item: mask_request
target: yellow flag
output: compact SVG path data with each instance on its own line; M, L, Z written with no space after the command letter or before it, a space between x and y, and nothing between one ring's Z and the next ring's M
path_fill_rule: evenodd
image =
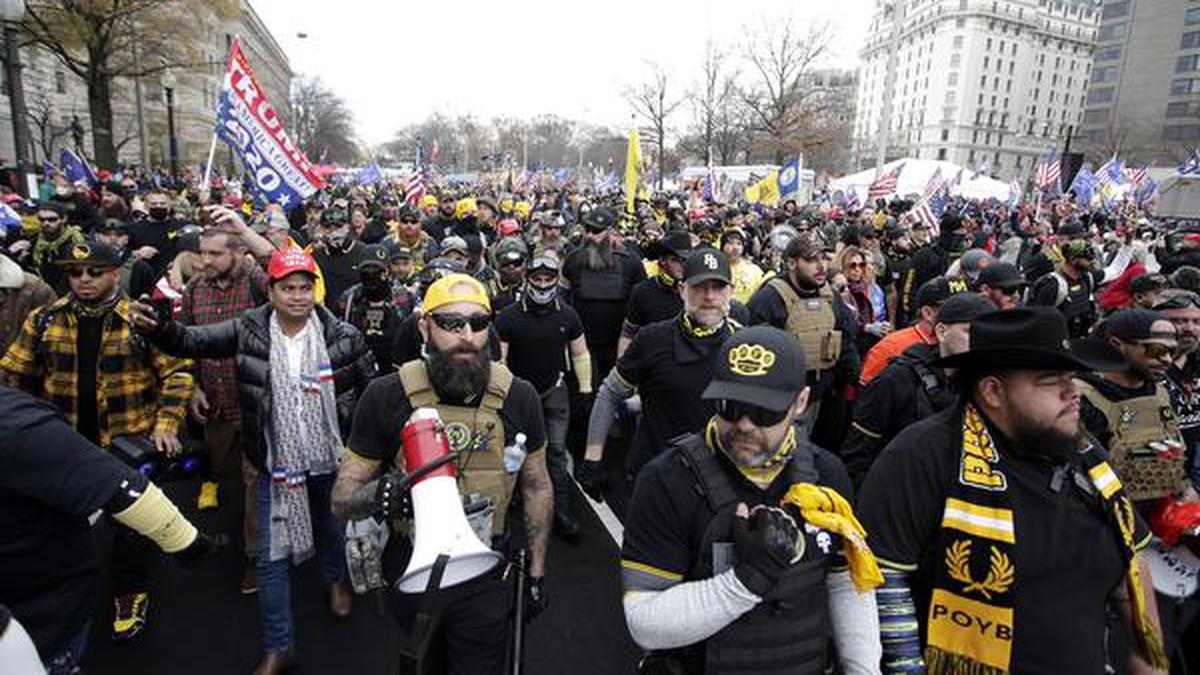
M767 176L756 183L747 187L745 192L746 200L752 203L761 203L767 205L774 205L779 203L781 197L778 186L778 170L772 170Z
M634 214L634 204L638 193L639 177L639 170L641 162L641 154L637 128L633 128L630 132L628 144L625 175L626 213Z

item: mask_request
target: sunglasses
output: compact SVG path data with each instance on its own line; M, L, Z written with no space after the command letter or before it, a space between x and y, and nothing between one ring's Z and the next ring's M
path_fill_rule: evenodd
M865 269L866 264L862 262L851 262L846 265L846 269Z
M1023 289L1023 287L1019 285L1013 286L999 286L993 287L994 289L1002 294L1007 295L1016 295L1020 293Z
M91 278L98 278L104 275L108 270L103 268L81 267L72 268L67 271L67 275L71 278L81 278L86 275Z
M60 217L56 216L43 217L39 216L39 220L44 223L49 223L58 222L60 219Z
M1138 344L1142 347L1145 354L1148 358L1159 360L1167 358L1173 358L1175 349L1172 347L1161 343L1153 342L1143 342Z
M478 333L487 330L491 321L491 316L487 314L479 314L465 315L453 313L431 313L430 318L440 329L450 332L458 332L468 325L472 332Z
M401 222L405 224L418 224L420 221L417 219L413 219L409 218L411 219L402 219Z
M1176 293L1158 303L1154 306L1154 310L1161 310L1182 309L1190 306L1200 308L1200 295L1190 292L1176 292Z
M730 422L736 422L746 416L755 426L764 428L774 426L780 423L787 417L789 410L775 411L744 402L725 399L717 400L717 414L723 419Z

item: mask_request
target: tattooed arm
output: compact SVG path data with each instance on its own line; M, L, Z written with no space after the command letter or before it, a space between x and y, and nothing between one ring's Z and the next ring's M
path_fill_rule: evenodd
M361 520L373 514L378 508L375 498L377 484L372 480L379 471L381 465L379 461L363 458L348 449L339 468L332 492L332 510L335 515L346 520Z
M553 490L546 465L545 457L546 453L544 447L527 457L521 470L520 482L524 503L526 533L532 556L529 575L534 578L544 577L545 559L553 512Z

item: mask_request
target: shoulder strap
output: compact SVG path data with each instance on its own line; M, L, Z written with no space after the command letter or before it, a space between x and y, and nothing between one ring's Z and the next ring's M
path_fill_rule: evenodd
M488 386L481 402L481 407L492 412L498 413L502 408L515 377L505 365L492 361Z
M696 489L705 498L713 512L718 512L725 506L736 501L737 497L730 479L723 468L719 466L718 460L699 434L691 433L671 439L668 446L675 449L680 460L691 470L696 481Z
M1057 271L1053 271L1050 275L1054 280L1056 284L1056 292L1055 307L1059 306L1065 301L1069 294L1069 283L1062 274Z
M414 409L421 407L429 407L436 406L439 402L438 396L434 390L423 361L418 359L403 364L398 370L399 376L406 395Z
M1116 422L1120 420L1120 415L1118 411L1118 406L1101 394L1092 384L1080 378L1073 378L1080 391L1081 397L1086 398L1089 403L1103 414L1110 426L1110 431L1116 432Z

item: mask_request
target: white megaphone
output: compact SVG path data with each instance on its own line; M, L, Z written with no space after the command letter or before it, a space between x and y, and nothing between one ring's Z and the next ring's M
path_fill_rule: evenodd
M421 593L427 590L436 564L443 555L447 558L437 588L447 588L486 574L502 562L502 556L485 545L475 533L467 520L457 486L455 462L446 462L435 469L416 479L411 488L411 501L413 509L414 540L412 556L404 574L394 587L401 593ZM401 433L407 472L411 475L449 454L449 445L437 410L433 408L416 409Z

